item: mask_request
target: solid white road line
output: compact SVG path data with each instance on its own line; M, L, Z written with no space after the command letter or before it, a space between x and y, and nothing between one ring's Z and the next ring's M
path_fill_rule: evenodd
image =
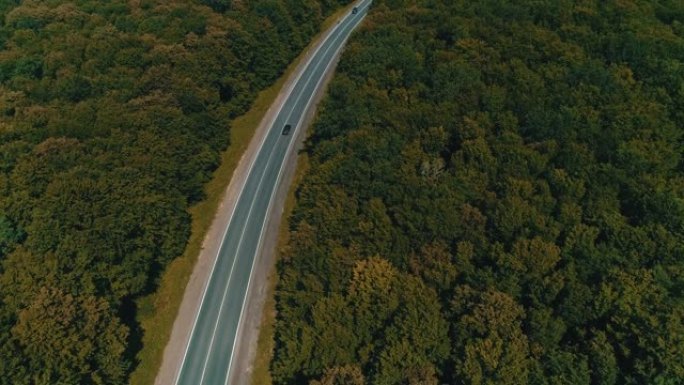
M210 342L204 362L200 379L199 384L203 384L204 377L215 339L216 333L221 317L222 309L223 309L234 269L238 257L237 253L243 241L246 230L247 224L251 215L256 199L253 199L250 206L239 240L230 269L228 280L226 284L213 330ZM260 189L266 175L266 167L260 179L256 189L256 193ZM269 164L275 151L276 146L274 144L269 154L266 164L267 166Z
M263 137L260 143L256 154L251 161L242 187L234 204L222 239L215 259L214 260L210 274L204 286L201 302L197 309L190 336L186 345L183 358L175 376L174 384L177 385L182 371L193 336L194 336L197 323L206 295L210 283L213 276L216 265L220 255L221 250L238 204L249 176L266 139L271 131L269 129ZM287 92L287 97L285 97L273 119L269 124L272 126L291 94L294 88L318 52L325 44L330 37L339 27L342 23L338 23L331 29L309 57L306 63L302 69L297 75L295 79L289 86Z
M233 260L224 292L222 296L221 304L219 309L218 316L212 334L211 340L205 360L200 380L200 384L202 384L215 339L220 317L225 301L233 274L235 265L239 257L239 252L241 248L249 221L255 204L257 200L257 195L261 190L266 172L271 162L272 157L277 147L277 140L272 148L265 165L263 173L256 188L248 213L245 219L245 225L242 229L238 244L236 247ZM316 71L322 62L320 60L311 71L294 103L290 112L285 120L286 125L290 119L295 108ZM329 46L323 53L324 57L332 46ZM334 42L338 41L339 36L334 38ZM232 363L232 354L231 361Z
M226 285L222 297L217 317L205 359L199 384L203 383L208 363L215 339L221 314L225 301L238 257L239 251L243 242L246 231L247 225L250 219L256 200L256 195L260 190L264 180L268 166L271 160L277 146L277 140L271 151L264 167L264 171L259 181L247 215L245 219L245 225L242 230L237 247L236 247L233 260ZM295 108L316 71L322 62L319 60L304 83L300 92L297 98L293 104L292 109L285 120L286 125L289 120ZM325 56L334 44L333 44L324 51L322 55ZM334 38L333 43L337 42L340 36ZM314 55L318 55L318 50ZM231 355L231 363L232 361L232 353Z
M283 166L291 151L292 147L296 140L295 139L303 118L306 114L315 95L329 68L335 61L335 59L344 45L344 40L337 49L333 57L324 70L324 75L320 78L315 87L315 91L311 95L308 100L303 114L299 119L293 131L292 139L288 145L284 159L279 168L279 172L276 181L275 186L271 194L268 207L266 212L267 216L262 224L260 235L250 271L250 274L247 285L247 290L243 299L240 315L237 326L239 332L244 312L244 308L249 291L253 274L254 265L261 248L264 233L264 229L268 221L268 213L272 210L273 199L278 187L282 174ZM236 333L226 374L224 385L227 385L230 378L230 372L232 365L237 337ZM360 18L352 28L354 30L358 26L365 16ZM347 36L345 40L349 37Z

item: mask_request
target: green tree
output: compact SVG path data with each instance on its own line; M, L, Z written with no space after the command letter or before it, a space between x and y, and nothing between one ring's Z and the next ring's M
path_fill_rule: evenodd
M11 0L0 5L0 262L0 384L87 383L126 383L143 334L138 332L127 335L123 323L136 323L136 300L155 291L160 275L171 260L182 253L190 234L190 207L204 198L204 186L220 163L221 154L229 145L231 120L244 113L261 90L272 83L318 31L322 19L345 2L336 0L298 2L285 0L251 2L237 1L82 1L22 2ZM339 277L339 285L346 284L347 277Z
M592 375L592 383L600 385L612 385L616 384L619 372L619 368L615 354L614 349L606 337L605 333L599 331L592 339L590 343L590 363Z
M95 384L116 384L124 380L129 364L123 357L125 351L128 334L127 328L121 324L106 301L92 297L75 297L56 289L42 288L28 307L19 311L17 324L12 328L12 334L29 358L30 373L25 380L31 383L72 383Z
M673 382L684 377L684 335L683 320L684 312L681 306L675 305L669 297L669 293L660 285L656 284L653 272L645 269L631 271L613 271L607 281L602 285L597 305L607 322L605 333L607 341L613 346L617 361L627 370L623 377L626 383L664 383ZM595 363L602 365L611 364L610 356L603 356L602 360ZM610 379L610 367L602 368L602 372L608 371L606 378ZM626 336L640 336L635 339Z
M479 292L466 285L456 289L452 303L452 310L454 314L453 326L455 347L454 380L463 384L483 385L527 383L531 361L528 340L521 327L525 314L523 308L510 297L503 293L493 291Z
M0 216L0 259L5 255L12 249L14 245L19 244L22 239L24 235L22 231L14 226L6 216Z
M679 2L656 2L478 1L380 1L375 1L359 32L350 39L306 146L307 167L297 192L289 245L279 269L282 280L274 368L287 367L275 383L290 384L321 377L325 368L356 364L369 383L387 384L447 382L457 384L676 384L680 382L681 348L683 229L682 129L684 123L682 82L683 34L678 18L684 11ZM277 31L289 26L287 18L276 17L277 4L259 4ZM435 342L443 333L441 320L448 320L450 352ZM330 343L337 335L345 347Z
M326 370L320 381L311 381L309 385L364 385L365 381L364 377L359 367L351 365L348 366L336 367Z

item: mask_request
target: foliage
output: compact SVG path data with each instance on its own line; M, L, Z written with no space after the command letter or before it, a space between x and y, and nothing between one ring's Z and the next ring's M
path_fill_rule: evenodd
M345 51L306 148L311 166L297 190L297 205L292 215L290 244L279 266L278 313L273 378L278 384L336 381L343 368L357 368L366 384L680 384L684 375L684 162L684 87L684 52L683 3L636 1L378 1Z
M220 152L228 147L230 120L246 111L258 92L275 80L317 31L324 17L345 1L317 1L295 2L285 0L231 1L8 1L0 4L0 358L0 384L45 384L49 383L124 384L135 364L133 358L140 346L140 329L135 323L135 299L154 290L159 274L171 260L182 253L190 233L189 207L203 198L203 187L220 161Z

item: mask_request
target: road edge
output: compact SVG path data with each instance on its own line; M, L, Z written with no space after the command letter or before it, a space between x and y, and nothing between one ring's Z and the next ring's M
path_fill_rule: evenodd
M202 242L202 248L186 286L168 342L165 346L161 365L155 379L154 385L164 385L173 384L195 321L195 315L198 311L211 270L218 255L219 248L238 198L247 177L247 172L257 156L262 143L278 111L291 92L296 80L305 69L310 58L330 35L345 13L341 14L336 22L331 23L326 30L321 32L314 44L309 45L299 62L279 91L278 95L265 114L254 133L247 148L243 154L234 171L230 182L224 193L212 223ZM287 162L296 154L304 140L300 138L305 130L299 130L295 151L288 155ZM304 121L308 127L310 121L309 112ZM318 91L314 99L316 103L321 99ZM291 177L287 177L288 182L279 185L289 184ZM237 362L238 367L243 360L239 358ZM282 194L278 186L278 197ZM329 81L327 74L324 85ZM261 263L261 253L257 257ZM267 228L271 229L270 219ZM263 299L259 308L263 308ZM292 170L286 170L286 174Z
M334 76L337 65L344 50L344 46L332 60L329 71L325 74L317 91L311 99L311 105L301 122L301 126L297 133L291 150L284 160L282 177L274 196L274 203L267 213L268 217L262 241L263 243L256 257L254 270L250 284L243 322L239 325L237 343L235 353L236 369L231 373L230 384L241 385L252 385L253 363L257 352L258 340L262 326L261 322L267 295L276 293L269 293L269 274L277 274L275 267L279 252L277 248L286 200L296 173L299 155L303 148L305 140L308 136L310 127L316 115L320 102L326 93L330 82ZM357 3L355 0L349 8Z

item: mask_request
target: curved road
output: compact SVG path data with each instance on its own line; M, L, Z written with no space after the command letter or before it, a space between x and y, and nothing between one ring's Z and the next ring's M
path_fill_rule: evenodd
M225 385L229 383L236 343L247 298L254 262L259 252L271 202L281 177L284 159L290 151L296 135L316 93L342 47L353 30L363 20L371 0L362 0L358 5L358 12L344 17L319 47L297 79L264 139L244 184L220 246L218 256L210 274L182 361L176 377L175 385ZM292 128L287 135L283 131L286 124Z

